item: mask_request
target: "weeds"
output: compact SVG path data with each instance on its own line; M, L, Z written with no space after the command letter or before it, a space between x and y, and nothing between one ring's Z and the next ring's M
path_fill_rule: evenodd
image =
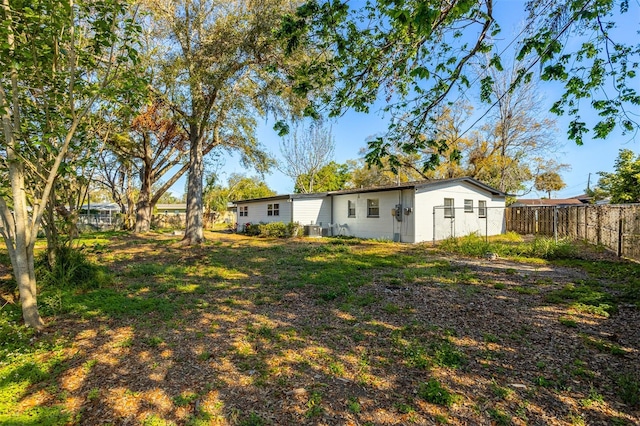
M549 260L570 258L574 256L576 252L574 245L569 240L560 240L556 242L554 238L541 237L537 238L531 242L523 243L521 237L493 238L488 241L476 232L466 236L457 238L450 238L440 243L439 248L445 251L475 257L483 257L489 253L494 253L501 257L514 257L539 258Z
M454 394L446 388L435 378L431 378L429 381L420 384L417 391L418 396L426 401L431 403L448 407L452 405L459 400L458 396Z
M558 319L559 323L563 325L570 328L577 328L577 322L573 319L569 317L565 317L563 316Z
M487 412L494 423L499 426L507 426L511 424L511 417L507 414L498 408L488 408Z
M112 278L105 268L99 266L89 261L82 247L78 249L66 246L61 246L54 250L55 255L53 264L49 264L49 258L46 252L42 252L36 259L35 264L36 277L38 284L44 287L67 288L71 287L88 289L89 288L98 288L107 286L112 282Z
M312 418L320 416L324 411L324 409L321 404L322 400L321 394L313 391L306 405L307 409L304 415L308 418Z
M618 386L618 392L623 402L633 407L640 407L640 381L632 376L631 374L623 374L618 377L616 381Z
M347 407L348 409L351 413L356 414L360 413L362 408L357 398L353 397L352 397L348 399L347 403Z
M239 424L241 426L262 426L266 424L265 420L262 419L257 413L253 412L251 412L247 418L240 421Z

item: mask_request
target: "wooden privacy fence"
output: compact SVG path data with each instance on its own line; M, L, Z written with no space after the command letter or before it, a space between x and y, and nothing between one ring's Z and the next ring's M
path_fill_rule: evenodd
M624 205L594 205L572 206L541 206L509 207L505 209L506 230L516 232L520 234L532 234L587 241L593 244L600 245L614 251L620 256L640 260L640 204L626 204Z

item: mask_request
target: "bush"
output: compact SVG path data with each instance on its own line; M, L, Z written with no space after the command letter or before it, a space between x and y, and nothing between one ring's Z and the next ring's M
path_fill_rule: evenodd
M55 250L55 261L53 265L49 265L47 253L43 252L36 260L36 278L38 282L45 286L67 287L98 288L110 283L111 279L111 275L103 268L91 262L82 249L77 249L63 245Z
M253 236L258 236L260 233L260 224L245 223L243 231L246 235Z
M280 222L273 222L269 223L263 223L255 224L247 223L244 227L244 234L252 236L283 238L287 238L300 236L302 233L302 228L299 223L295 222L286 223Z

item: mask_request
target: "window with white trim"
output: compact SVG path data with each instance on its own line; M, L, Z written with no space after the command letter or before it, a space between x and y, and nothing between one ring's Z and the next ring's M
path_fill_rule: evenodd
M379 199L367 199L367 217L375 218L379 217Z
M486 201L482 200L479 200L478 203L478 216L481 218L486 218L487 216L487 206Z
M239 209L239 216L242 217L247 217L248 215L248 206L240 206Z
M444 217L447 218L453 218L455 217L455 213L454 200L453 198L445 198L444 201Z
M473 213L473 200L467 199L465 199L464 202L464 212L467 213Z
M348 201L348 217L351 218L355 218L356 216L356 205L355 201L349 200Z
M273 204L268 204L267 207L267 216L279 216L279 204L277 203Z

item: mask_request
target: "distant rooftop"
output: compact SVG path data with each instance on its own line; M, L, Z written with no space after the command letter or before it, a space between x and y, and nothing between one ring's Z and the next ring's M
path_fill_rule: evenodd
M576 205L583 205L584 203L577 198L569 198L567 199L517 199L510 207L538 206L553 206Z

